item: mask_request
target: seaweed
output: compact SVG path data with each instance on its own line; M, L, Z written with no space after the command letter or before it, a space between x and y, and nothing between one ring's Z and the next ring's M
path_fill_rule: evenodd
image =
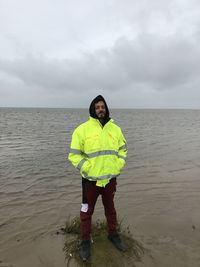
M143 246L138 240L134 239L129 226L124 227L123 220L119 220L118 228L118 232L121 238L126 246L126 252L122 252L117 250L107 238L107 224L105 220L99 220L95 221L92 225L91 248L91 256L88 261L82 262L79 256L80 240L80 222L78 217L74 217L73 219L68 219L64 228L61 229L66 236L65 244L63 250L64 250L67 264L69 267L73 262L73 266L93 266L97 267L102 266L116 267L129 266L135 267L135 262L140 261L145 251Z

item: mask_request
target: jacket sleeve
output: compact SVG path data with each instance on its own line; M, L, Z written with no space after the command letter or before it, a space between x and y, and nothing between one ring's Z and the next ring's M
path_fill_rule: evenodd
M121 130L120 131L119 143L118 156L118 163L121 170L125 165L126 163L127 153L128 153L126 140Z
M77 128L75 131L73 132L71 142L70 149L68 157L68 159L72 164L74 167L78 169L83 177L87 177L87 173L88 173L90 167L90 163L86 157L85 156L83 150L84 152L84 142L82 136Z

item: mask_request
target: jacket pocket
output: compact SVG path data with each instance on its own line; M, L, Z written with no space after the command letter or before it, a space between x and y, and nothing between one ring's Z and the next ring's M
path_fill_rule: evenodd
M117 162L119 170L120 170L124 167L125 163L125 161L123 159L119 158L118 158Z
M91 163L87 160L86 160L82 167L80 172L83 177L86 178L88 177L88 174L91 168Z

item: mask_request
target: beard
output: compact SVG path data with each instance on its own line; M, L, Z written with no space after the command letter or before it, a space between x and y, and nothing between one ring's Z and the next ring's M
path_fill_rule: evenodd
M99 113L97 117L100 119L104 119L106 114L104 112L100 112L102 113Z

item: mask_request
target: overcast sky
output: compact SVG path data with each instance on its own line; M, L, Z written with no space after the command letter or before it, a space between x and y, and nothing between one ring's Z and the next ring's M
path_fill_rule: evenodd
M117 108L187 108L200 109L200 0L194 0L83 0L0 0L0 106L7 107L87 107L96 95L101 94L105 97L110 107Z

